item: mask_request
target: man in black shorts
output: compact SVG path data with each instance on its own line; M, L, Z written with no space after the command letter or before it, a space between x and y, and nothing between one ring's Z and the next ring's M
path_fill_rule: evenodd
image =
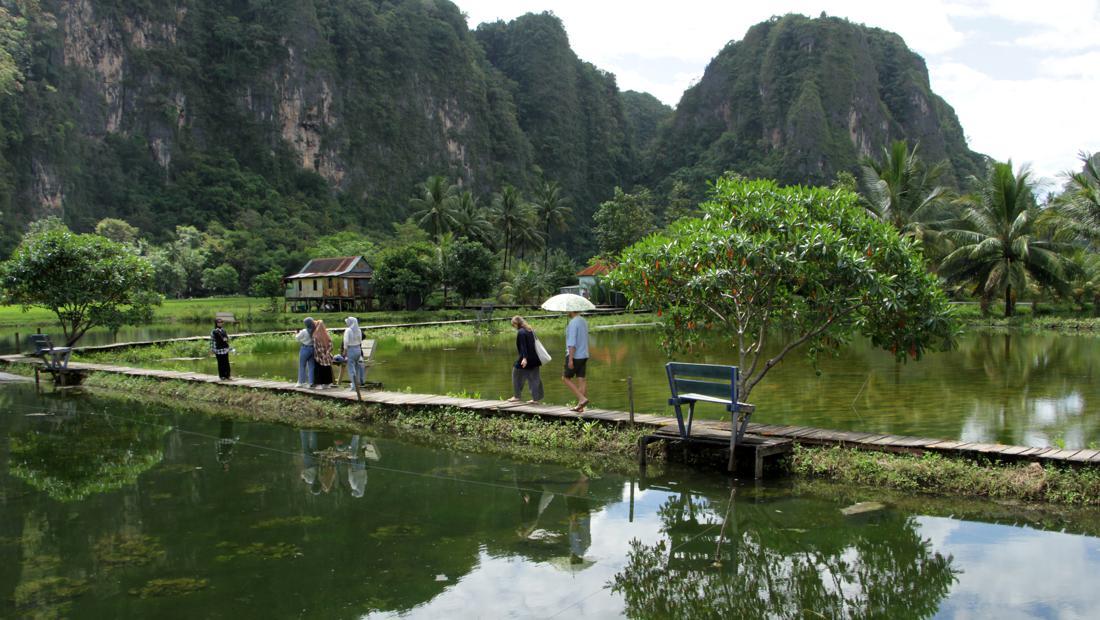
M586 367L589 356L588 345L588 332L587 323L579 312L569 312L570 320L567 326L566 334L567 354L562 379L563 383L577 396L577 405L571 409L576 412L583 412L589 401L587 395Z

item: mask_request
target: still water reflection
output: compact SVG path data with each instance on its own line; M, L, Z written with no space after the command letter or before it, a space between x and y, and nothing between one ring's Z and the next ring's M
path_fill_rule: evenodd
M758 408L752 420L761 422L1023 445L1056 445L1083 448L1100 441L1100 338L1090 335L1029 334L984 332L964 335L957 351L930 355L920 362L897 365L892 356L858 339L835 356L822 356L816 366L803 356L793 354L752 391L751 400ZM486 398L507 398L510 394L510 369L515 356L512 333L450 341L443 339L420 343L402 343L393 338L379 341L370 378L384 383L387 389L408 389L419 392L479 395ZM664 364L668 359L659 346L657 332L645 329L605 329L592 331L589 391L594 406L628 411L627 377L633 377L635 410L670 414ZM296 348L288 336L286 353L233 357L235 376L295 378ZM541 370L548 403L567 403L573 398L559 380L564 348L563 335L546 330L538 335L556 358ZM214 373L214 360L205 358L197 361L157 361L156 366ZM728 350L712 350L676 359L732 364L737 362ZM699 408L704 416L721 416L721 408Z
M1053 533L1011 518L1008 525L943 516L952 513L983 514L962 504L886 502L881 509L846 517L840 510L858 500L879 499L873 492L835 487L794 487L778 483L729 487L720 479L672 469L631 476L440 449L400 441L363 426L325 432L239 422L116 399L72 393L39 397L26 385L0 385L0 617L370 617L638 617L1089 617L1100 604L1100 591L1090 586L1100 566L1095 514L1066 513L1046 526L1083 534Z

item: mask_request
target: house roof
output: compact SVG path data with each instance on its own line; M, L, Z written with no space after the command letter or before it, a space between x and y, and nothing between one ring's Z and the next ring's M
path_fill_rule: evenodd
M345 257L312 258L298 273L287 277L287 279L294 279L318 277L329 277L340 276L356 278L364 278L372 276L372 270L362 256L349 256ZM355 268L362 261L362 269Z
M579 277L605 275L612 269L606 264L600 263L588 266L575 274Z

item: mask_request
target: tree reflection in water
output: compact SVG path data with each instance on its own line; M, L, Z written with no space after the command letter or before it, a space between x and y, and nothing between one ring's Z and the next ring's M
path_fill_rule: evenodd
M957 578L952 559L932 550L929 541L920 536L914 518L888 509L850 517L844 517L833 503L815 503L812 510L780 511L779 505L734 503L727 514L724 502L715 503L683 493L664 502L659 512L667 538L649 546L633 539L627 565L608 586L624 597L629 618L796 618L919 618L932 616ZM729 514L723 529L723 515Z

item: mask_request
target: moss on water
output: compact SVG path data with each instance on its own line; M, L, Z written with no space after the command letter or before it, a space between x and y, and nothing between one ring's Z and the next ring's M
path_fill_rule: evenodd
M32 613L30 617L64 617L68 607L67 602L85 593L89 587L86 580L52 576L20 583L16 588L14 594L15 605L18 609L25 610Z
M239 544L227 541L218 543L217 548L223 552L214 558L218 562L228 562L243 558L253 558L267 560L276 560L303 557L303 552L299 546L289 543L262 543L258 542L246 544Z
M323 518L314 516L302 516L281 517L269 519L259 522L251 526L254 529L268 529L289 526L307 526L316 525L323 522Z
M93 549L96 558L100 563L110 567L117 566L139 566L163 559L166 555L164 548L157 539L148 536L137 534L118 534L104 537L97 541Z
M926 453L920 456L855 450L841 447L815 448L796 446L788 461L792 473L811 478L819 478L868 486L918 492L1082 506L1100 506L1100 468L1036 463L1005 463L949 457L934 453Z
M209 580L194 578L174 578L170 579L152 579L140 588L129 589L129 594L143 598L150 598L185 595L205 589L209 586Z

